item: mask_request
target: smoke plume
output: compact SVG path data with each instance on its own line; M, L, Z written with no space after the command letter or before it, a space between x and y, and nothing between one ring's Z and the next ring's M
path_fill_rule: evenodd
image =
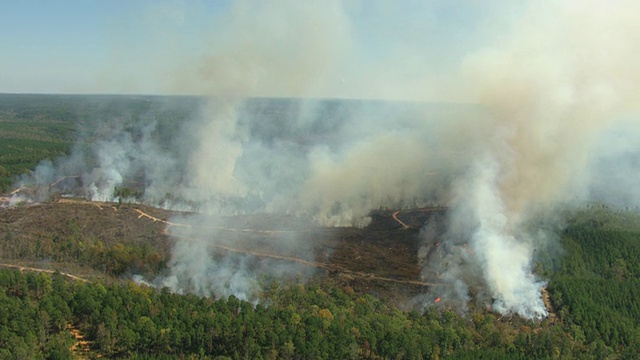
M552 211L557 203L579 205L594 199L634 208L640 204L637 182L640 154L640 128L637 118L640 43L632 37L640 31L635 16L640 8L632 1L486 3L482 8L471 3L465 8L432 1L412 5L412 15L380 4L325 2L320 6L294 1L259 2L239 1L219 16L203 40L201 54L191 54L165 73L176 75L166 82L174 93L204 94L204 98L183 98L180 107L168 99L157 100L158 110L104 119L108 126L84 127L83 141L68 158L39 166L30 181L55 190L76 191L95 200L114 200L125 195L115 189L144 185L138 200L157 206L195 211L201 215L176 219L191 225L172 232L176 242L171 261L171 274L158 281L179 291L221 295L234 294L253 301L258 288L257 273L289 277L300 269L220 250L228 234L204 229L212 224L225 228L224 214L289 214L311 218L325 226L367 226L371 209L395 209L442 205L449 207L447 218L425 223L419 257L424 267L423 277L454 285L441 288L443 299L465 304L473 295L500 313L539 319L547 314L539 293L545 282L532 273L536 250L555 240L554 224L540 225L539 213ZM296 232L273 242L282 253L313 258ZM166 109L182 108L180 122ZM50 185L65 175L73 178Z
M626 35L637 25L628 15L629 8L625 2L588 7L569 2L544 7L532 5L513 31L492 49L482 51L467 58L465 66L472 75L480 100L492 115L494 132L487 142L486 152L478 157L469 172L469 179L458 188L458 207L468 210L451 214L462 214L475 223L468 238L494 302L494 310L503 313L516 313L525 317L541 317L546 315L546 310L538 294L542 283L530 274L534 245L530 234L524 231L526 222L539 206L583 198L587 186L589 154L598 135L614 123L639 100L632 84L636 80L628 74L640 74L635 56L638 45Z

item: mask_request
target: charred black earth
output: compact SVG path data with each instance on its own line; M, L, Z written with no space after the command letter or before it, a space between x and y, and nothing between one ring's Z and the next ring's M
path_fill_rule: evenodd
M191 241L182 229L189 227L187 234L204 234L197 236L212 237L211 245L221 257L227 253L244 254L258 261L273 261L295 263L315 270L312 281L331 281L353 291L386 298L393 302L406 305L416 296L428 292L431 285L421 280L417 254L422 240L419 236L421 226L430 219L445 212L445 208L432 208L401 210L377 210L370 212L371 222L365 228L343 227L323 227L306 218L285 215L259 214L220 217L214 227L180 222L192 214L178 213L142 205L92 202L79 199L58 198L44 203L0 207L0 237L3 262L9 264L24 264L74 273L87 277L106 277L99 269L75 262L72 256L57 256L45 247L60 249L59 243L77 241L83 246L97 243L106 249L113 249L119 246L145 248L147 252L154 252L168 262L175 241ZM280 246L282 239L296 244L294 248ZM138 269L125 269L123 277L129 276Z

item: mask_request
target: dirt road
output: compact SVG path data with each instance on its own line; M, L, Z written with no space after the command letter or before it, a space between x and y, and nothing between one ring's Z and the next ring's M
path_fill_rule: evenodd
M211 244L213 247L230 252L245 254L255 256L261 258L267 258L287 261L332 272L338 272L345 275L362 279L374 280L427 287L435 285L443 285L441 284L429 283L420 281L395 279L386 277L378 276L373 274L349 270L343 267L327 263L306 260L301 258L281 255L272 253L241 248L218 244ZM140 215L137 219L146 218L156 222L160 222L166 224L167 228L172 226L183 227L192 227L192 225L177 223L155 217L139 209L135 209ZM208 227L208 229L214 229L228 231L249 232L267 234L289 233L293 231L282 231L264 230L242 229L219 227ZM189 242L191 239L184 237L174 235L172 236Z
M45 273L52 274L58 271L55 270L40 268L31 267L18 265L5 263L0 263L0 267L7 268L16 269L22 271L28 271ZM89 280L79 277L69 273L59 272L59 274L69 278L75 280L87 283Z

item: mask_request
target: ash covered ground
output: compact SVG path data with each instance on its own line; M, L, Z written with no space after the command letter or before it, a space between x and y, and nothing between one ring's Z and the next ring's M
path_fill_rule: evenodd
M240 256L259 279L263 265L272 268L296 266L297 272L286 272L282 281L324 281L327 277L333 282L357 292L384 298L404 309L419 309L423 306L424 296L432 291L434 276L427 281L421 274L422 268L417 255L421 247L438 245L424 243L420 236L420 229L424 223L444 214L447 209L378 210L371 213L372 221L364 228L322 226L307 218L284 215L256 214L224 217L210 241L208 250L212 260ZM105 273L70 262L63 264L50 259L38 259L26 254L25 245L40 243L46 239L65 239L70 236L99 241L107 248L122 244L149 245L167 259L171 258L171 250L177 242L190 243L191 238L168 234L172 228L180 227L182 223L168 221L176 216L175 212L137 204L127 204L92 202L76 198L57 198L43 203L0 208L0 238L12 237L14 244L2 243L6 261L78 273L86 277L104 277ZM283 250L281 242L295 234L296 238L304 239L304 246L295 251ZM131 279L139 269L131 268L122 276Z

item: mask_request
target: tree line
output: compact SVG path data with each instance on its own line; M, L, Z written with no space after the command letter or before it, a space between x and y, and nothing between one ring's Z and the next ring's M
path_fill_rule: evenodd
M403 312L371 296L324 284L283 284L269 279L259 304L254 304L234 298L210 298L172 293L166 289L159 290L129 282L108 284L74 282L59 274L49 275L0 269L0 358L71 358L70 347L74 341L67 329L68 324L78 328L89 340L93 356L132 358L304 359L550 359L571 358L600 359L615 352L600 341L593 342L574 336L579 331L547 321L501 320L496 315L479 311L463 315L451 309L428 309L423 312Z

